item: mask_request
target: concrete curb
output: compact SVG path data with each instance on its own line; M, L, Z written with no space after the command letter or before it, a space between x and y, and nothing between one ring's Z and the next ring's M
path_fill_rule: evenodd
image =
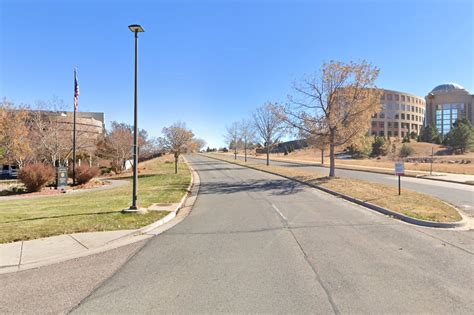
M354 203L376 211L381 213L398 219L402 221L416 225L425 227L438 228L458 228L466 226L468 224L468 220L466 218L461 212L456 209L463 219L457 222L441 222L429 221L413 218L403 214L375 205L371 203L360 200L338 192L293 178L288 176L283 175L267 170L263 170L250 166L243 165L230 161L220 159L215 157L204 155L217 160L226 162L240 166L250 168L255 170L264 172L281 177L292 180L297 182L320 190L330 194L344 199ZM451 204L450 206L454 208Z
M149 239L162 233L182 221L190 212L196 200L200 185L200 177L183 155L183 160L188 166L191 172L191 181L187 189L187 193L182 197L175 210L171 212L163 218L153 223L107 242L103 245L99 247L86 250L79 253L68 254L64 256L32 262L27 264L23 264L0 267L0 274L4 274L27 270L55 264L100 253L127 245L140 241ZM176 218L178 222L174 224L170 223L168 228L163 226ZM163 228L159 231L154 233L150 233L159 228ZM178 213L180 214L178 219Z
M414 178L423 179L435 181L452 183L466 185L470 186L474 186L474 183L464 182L457 181L439 178L431 178L424 176L431 176L427 174L411 174L407 173L403 176ZM280 162L292 164L297 165L304 165L324 168L328 169L329 167L325 165L318 164L310 162L300 161L297 162L295 161L280 159L270 159L270 161ZM336 166L336 170L337 169L352 171L357 171L369 173L373 173L387 175L393 175L393 173L375 170L371 170L354 168ZM257 156L251 156L251 158L265 160L265 158L255 157ZM237 156L243 157L241 154ZM410 169L405 171L410 172Z
M122 236L121 238L140 235L141 234L145 234L167 223L176 217L178 213L181 209L186 201L190 196L192 191L192 187L195 185L197 174L188 162L186 158L182 156L183 161L185 162L190 170L191 176L191 181L186 190L186 194L182 197L176 208L163 218L148 225L132 232L130 234Z

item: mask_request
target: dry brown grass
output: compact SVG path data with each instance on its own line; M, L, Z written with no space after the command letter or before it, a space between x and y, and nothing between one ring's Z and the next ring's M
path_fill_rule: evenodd
M398 188L386 185L376 184L369 182L355 179L343 178L338 178L330 179L323 174L316 171L311 172L299 170L293 168L278 166L267 166L259 163L236 161L229 157L220 155L211 155L217 158L245 166L278 174L332 190L366 202L398 212L414 218L438 222L454 222L462 219L456 209L448 204L439 199L423 194L409 190L403 189L401 196L398 196Z
M434 155L433 172L463 174L474 175L474 152L470 152L462 155ZM346 160L340 159L336 159L336 167L351 169L358 169L366 167L367 170L371 167L386 168L393 170L396 156L386 156L379 159L369 158L371 159L350 159ZM321 162L321 150L313 148L307 148L298 150L285 155L283 153L271 154L271 159L279 160L297 160L317 163ZM446 150L445 146L427 143L418 143L413 140L410 144L415 150L415 155L412 157L422 157L429 158L431 155L431 148L434 147L434 152L441 152ZM430 163L413 163L405 162L405 170L430 172ZM325 163L328 164L329 160L328 152L325 153ZM470 161L470 164L459 164L461 160ZM396 142L397 151L402 143ZM260 157L264 157L264 154L257 154ZM391 171L387 171L387 173L394 173ZM343 152L340 149L337 153ZM256 155L253 151L251 155Z

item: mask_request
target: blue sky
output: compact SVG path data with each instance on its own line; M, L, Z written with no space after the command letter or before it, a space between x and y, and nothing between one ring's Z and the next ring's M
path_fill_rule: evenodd
M178 120L184 121L196 134L213 146L224 146L225 125L249 116L253 109L267 101L285 101L294 81L317 70L324 61L335 60L345 61L367 59L381 69L377 86L424 96L435 86L444 82L456 82L474 92L473 72L473 2L452 0L442 1L291 1L251 0L231 1L44 1L0 0L0 95L19 103L34 105L37 100L47 100L56 95L72 108L73 94L73 69L77 64L81 91L79 111L104 111L107 121L115 120L133 123L133 35L126 26L135 23L143 25L145 32L139 38L139 125L154 136L159 136L162 128Z

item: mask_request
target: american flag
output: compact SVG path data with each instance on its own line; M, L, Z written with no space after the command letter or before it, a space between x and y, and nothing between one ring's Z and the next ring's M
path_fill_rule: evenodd
M78 109L79 95L80 95L79 84L77 76L77 69L74 69L74 111L78 112L77 111Z

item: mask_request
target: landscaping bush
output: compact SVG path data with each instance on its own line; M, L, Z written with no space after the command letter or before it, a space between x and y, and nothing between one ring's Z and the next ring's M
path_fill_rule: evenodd
M377 137L374 137L374 141L372 144L372 150L371 155L372 157L383 156L387 155L389 151L389 148L390 144L386 141L384 137L379 136L375 136Z
M404 143L400 149L399 154L400 157L407 157L415 154L415 151L413 147L408 144Z
M42 163L35 163L27 165L20 169L18 174L18 178L25 186L29 192L35 192L40 191L42 187L53 181L55 177L55 170L51 165L47 165Z
M90 167L87 165L82 165L80 166L76 166L76 183L80 185L88 183L91 179L97 176L101 173L99 168L95 167Z

